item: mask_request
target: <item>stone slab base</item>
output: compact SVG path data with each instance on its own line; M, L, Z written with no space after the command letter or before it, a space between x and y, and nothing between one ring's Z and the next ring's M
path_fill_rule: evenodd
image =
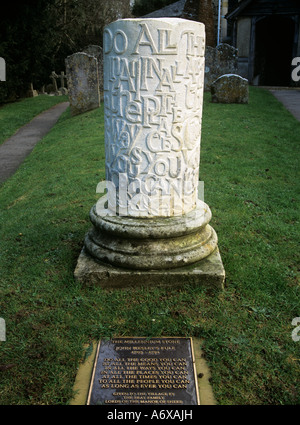
M141 286L167 286L178 287L186 284L203 285L209 288L214 288L223 289L225 277L225 272L218 248L211 254L207 257L198 262L186 266L173 269L155 270L147 270L143 271L137 270L132 270L116 267L109 264L105 264L91 257L83 248L79 257L76 268L74 273L75 279L86 285L98 285L104 288L123 288Z

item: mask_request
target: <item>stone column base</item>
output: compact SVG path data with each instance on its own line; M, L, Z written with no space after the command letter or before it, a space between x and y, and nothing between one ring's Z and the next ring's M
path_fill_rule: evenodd
M92 208L90 214L93 227L86 235L83 249L80 255L75 272L75 278L86 284L98 284L103 287L124 287L142 285L148 286L167 285L178 286L186 283L201 284L222 288L225 276L224 270L217 244L217 235L213 228L208 224L211 218L211 212L208 206L202 201L198 200L196 208L183 216L138 218L134 217L109 215L107 209L105 215L105 196L100 203Z
M202 285L210 288L223 289L225 277L225 272L218 248L207 257L195 263L185 266L172 269L148 270L131 270L104 263L92 257L87 253L85 248L83 248L78 260L74 275L77 280L86 285L97 285L107 289L112 288L124 288L140 286L150 287L155 286L164 286L181 287L186 284Z

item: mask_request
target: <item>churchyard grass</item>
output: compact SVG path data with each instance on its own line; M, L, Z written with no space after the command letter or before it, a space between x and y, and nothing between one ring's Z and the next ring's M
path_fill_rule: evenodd
M67 404L70 400L79 361L91 351L82 348L95 340L117 336L193 336L203 339L203 349L212 374L211 384L218 404L299 404L299 372L300 342L292 339L292 319L300 316L299 287L297 268L299 261L299 153L300 125L268 91L250 87L250 103L246 105L223 105L210 103L210 95L205 93L200 171L200 180L205 181L205 199L212 211L212 225L219 236L219 246L226 272L225 290L216 292L183 284L181 288L141 288L121 290L105 290L95 287L85 287L73 281L73 273L86 231L90 228L89 211L98 198L96 184L105 178L104 131L103 107L73 118L68 109L53 129L35 148L16 173L0 189L1 214L0 297L0 316L6 320L6 342L0 342L0 404Z
M69 100L67 96L54 96L42 95L37 97L22 99L16 102L0 105L0 145L8 138L14 134L19 128L27 123L40 113L50 108L58 103Z

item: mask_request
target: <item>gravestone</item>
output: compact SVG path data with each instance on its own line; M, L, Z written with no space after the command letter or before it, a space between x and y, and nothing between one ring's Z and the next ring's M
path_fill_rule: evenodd
M58 95L60 94L58 90L56 78L57 80L58 76L55 72L56 71L52 71L49 77L51 79L52 83L51 93L56 94L54 95Z
M212 83L211 88L212 102L217 103L240 103L244 104L249 102L249 95L248 80L237 75L233 74L227 74L220 77Z
M71 114L74 115L80 114L100 107L99 79L97 59L93 56L80 52L69 56L65 59L66 67L67 80Z
M60 75L58 77L60 80L60 85L59 92L63 95L67 95L68 93L68 91L66 87L65 86L65 81L67 77L66 76L64 73L64 71L61 71Z
M212 83L219 77L225 74L237 74L238 65L238 61L237 50L236 48L225 43L221 43L216 47L207 46L205 54L205 74L204 83L205 91L209 91Z
M100 96L102 95L103 91L103 51L101 46L95 45L89 45L83 49L83 52L93 56L97 59L98 69L99 80L99 84Z
M211 217L211 210L198 196L199 164L203 95L205 33L203 24L176 18L158 19L127 19L119 20L107 26L104 31L104 82L106 181L107 194L99 199L89 214L94 227L88 232L75 271L75 278L87 284L98 284L104 287L124 287L134 285L180 285L184 283L201 284L222 288L225 274L218 248L216 231L209 225ZM104 187L100 183L97 192L104 192Z
M26 97L30 97L29 98L38 96L38 91L33 88L33 84L31 82L29 88L26 93Z

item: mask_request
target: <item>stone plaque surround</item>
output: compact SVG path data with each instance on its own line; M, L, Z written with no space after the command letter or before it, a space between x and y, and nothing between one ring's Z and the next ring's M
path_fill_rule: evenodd
M104 391L98 401L104 405L111 407L116 407L121 406L125 399L125 404L141 404L150 406L156 404L166 404L167 400L174 407L178 407L182 405L186 402L196 401L199 405L215 405L216 403L210 383L211 374L201 349L203 341L197 338L163 337L154 339L123 337L117 337L104 343L109 344L105 349L120 346L123 340L131 341L143 339L149 341L147 350L137 350L147 352L148 357L153 358L157 357L157 345L161 346L165 349L159 351L164 352L162 356L166 365L162 366L155 362L152 366L152 370L156 371L157 365L164 368L165 373L172 377L172 370L170 368L176 366L172 361L174 350L167 349L175 345L168 342L177 341L182 339L191 343L187 358L185 357L186 365L180 361L181 355L177 354L178 363L181 363L179 367L177 375L184 374L187 363L192 376L194 371L193 382L183 384L178 382L178 385L185 385L192 389L193 401L188 393L184 400L180 398L186 392L186 388L172 388L175 382L162 385L172 387L170 388L153 388L148 390L147 388L126 388L123 390L120 388L105 388L99 390ZM70 405L82 405L91 404L91 394L97 366L97 359L99 359L99 349L101 341L99 342L94 341L92 353L80 364L73 389L74 393L74 397L70 400ZM104 357L106 365L98 365L112 372L118 365L118 370L122 372L123 376L126 375L119 364L125 360L120 350L117 350L117 354L111 350L108 357ZM154 380L159 380L159 383L148 385L161 385L161 380L165 380L164 376L156 373ZM133 372L138 367L140 369L142 365L137 362L137 360L131 360L136 363L129 371ZM126 350L128 358L137 359L136 353L132 354ZM112 360L115 356L120 358L114 366ZM128 384L134 386L139 386L144 384L133 382ZM100 383L99 381L98 385L105 385L110 387L109 383ZM157 340L166 341L165 343L157 344ZM110 378L114 381L123 377L119 374L119 378ZM138 376L128 380L139 380ZM116 386L118 382L111 382L112 386ZM108 377L103 379L109 380L109 376L99 373ZM90 346L84 347L90 351ZM131 345L138 348L138 344ZM146 357L146 354L138 355ZM110 400L118 400L117 403ZM117 340L118 344L113 344ZM141 345L145 348L145 343ZM117 392L124 393L118 395ZM130 373L131 377L135 374ZM126 347L130 346L130 342Z
M203 24L176 18L157 19L129 19L119 20L107 26L104 31L104 95L106 170L107 194L101 198L91 210L90 215L93 227L86 236L83 249L78 260L74 276L80 281L87 284L98 284L104 287L124 287L134 285L179 285L183 283L202 283L210 286L222 288L225 274L218 248L216 231L208 224L212 215L208 206L198 198L198 189L204 70L205 32Z

